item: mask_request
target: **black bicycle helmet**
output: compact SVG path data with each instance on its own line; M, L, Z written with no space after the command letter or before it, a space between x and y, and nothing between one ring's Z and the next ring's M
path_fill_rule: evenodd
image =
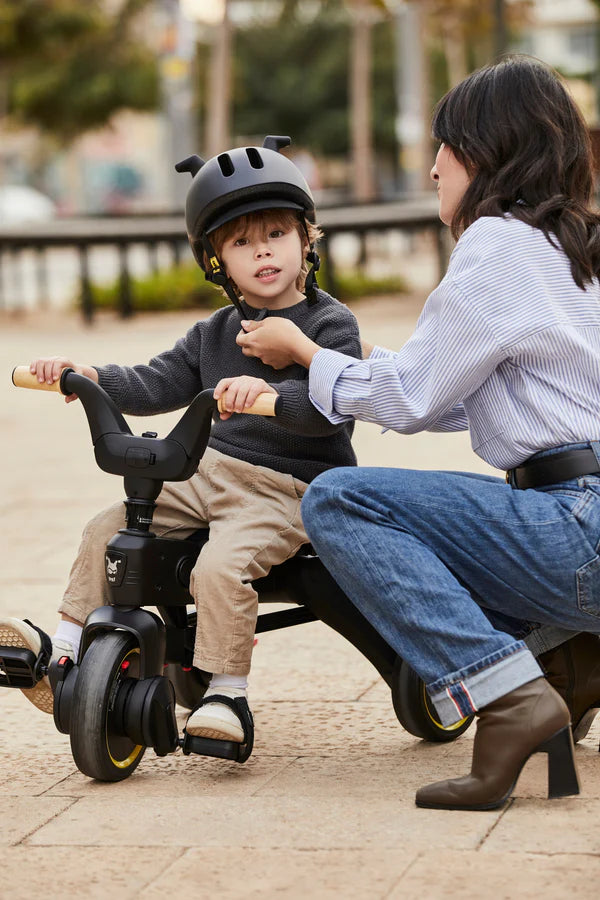
M248 315L241 307L234 291L210 242L209 235L223 224L239 216L265 209L282 208L295 210L309 221L315 222L315 205L309 186L298 168L278 151L292 142L289 137L268 135L264 140L262 147L251 146L233 149L205 161L195 154L174 166L178 172L190 172L194 178L187 195L185 213L188 238L196 261L204 271L207 279L224 287L229 297L244 317ZM311 244L307 259L312 265L306 284L307 297L314 302L316 283L314 275L320 265L318 257ZM210 268L206 268L204 261L205 253L210 262Z

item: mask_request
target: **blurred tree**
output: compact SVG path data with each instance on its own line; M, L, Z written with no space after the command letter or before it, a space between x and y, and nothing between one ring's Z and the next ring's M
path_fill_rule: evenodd
M515 32L528 21L533 0L515 0L501 5L496 0L421 0L412 0L422 4L426 15L426 26L434 56L438 47L445 58L447 76L441 84L439 66L436 67L433 87L436 99L450 87L458 83L473 69L492 62L500 48L507 40L507 36Z
M230 144L230 122L232 91L232 47L234 31L230 15L230 0L222 0L222 19L215 28L207 74L207 94L212 100L207 110L206 121L205 151L208 157L215 156Z
M350 155L352 147L349 113L349 80L351 25L348 9L342 0L326 0L313 4L304 4L294 0L282 0L278 16L270 20L253 21L235 31L233 114L235 134L254 139L268 133L286 133L292 135L295 144L329 157ZM396 158L394 72L394 38L392 30L379 20L372 27L373 53L369 73L372 89L371 101L373 105L372 126L375 145L379 154L393 165ZM205 86L201 93L205 110L210 93ZM203 47L200 54L209 57L208 49Z
M82 132L104 125L117 110L124 108L145 110L157 108L159 100L158 70L152 50L146 46L136 28L139 15L152 0L123 0L117 10L109 13L106 4L93 0L0 0L0 115L7 114L20 123L35 125L62 141L69 141Z
M374 25L389 14L385 0L344 0L350 14L352 36L349 66L350 118L350 128L352 155L352 177L354 198L363 202L373 200L375 193L375 174L373 136L372 93L373 39L372 34Z

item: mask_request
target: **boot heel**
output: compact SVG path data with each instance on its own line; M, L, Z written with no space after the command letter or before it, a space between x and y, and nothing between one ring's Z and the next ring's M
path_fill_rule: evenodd
M574 756L574 747L571 729L568 725L559 731L546 741L538 746L535 752L546 752L548 756L548 795L550 799L580 794L580 788Z

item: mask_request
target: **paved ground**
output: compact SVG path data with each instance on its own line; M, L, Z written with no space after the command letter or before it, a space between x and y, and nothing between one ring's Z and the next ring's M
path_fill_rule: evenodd
M3 812L0 839L0 898L26 898L47 893L101 898L157 898L177 892L199 897L374 898L445 898L596 897L600 866L600 764L597 725L576 751L584 792L576 798L547 802L543 758L537 756L525 767L512 800L504 810L477 814L416 809L413 796L419 784L469 770L472 733L449 745L425 744L404 732L395 719L386 685L358 652L319 622L261 636L256 651L250 691L257 720L256 751L245 765L177 754L160 760L149 750L136 773L123 784L92 783L75 769L67 738L17 692L0 692L0 794ZM57 318L0 321L0 424L2 439L0 486L4 509L1 527L0 611L27 616L52 631L54 613L83 524L93 511L120 495L120 482L95 468L82 409L64 404L59 396L15 390L10 384L10 369L40 353L67 352L84 361L138 361L167 346L192 323L190 314L119 321L104 318L91 330ZM464 435L402 437L359 424L356 441L361 463L488 471L472 453ZM418 312L419 302L381 300L356 307L364 335L392 347L403 342ZM164 435L168 416L157 427Z

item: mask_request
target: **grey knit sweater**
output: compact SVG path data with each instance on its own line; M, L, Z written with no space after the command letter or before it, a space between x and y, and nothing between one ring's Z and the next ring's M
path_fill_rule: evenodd
M289 474L308 483L321 472L331 467L356 465L356 458L351 445L353 422L334 426L312 406L308 394L308 371L297 364L282 370L274 370L256 358L244 356L235 339L240 330L240 318L233 306L229 306L196 323L172 348L151 359L148 364L125 367L112 364L97 367L100 383L123 413L135 415L151 415L187 406L199 391L215 387L221 378L240 375L262 378L274 387L282 397L282 413L275 418L235 414L226 421L215 421L208 445L227 455ZM268 315L287 318L299 326L306 335L320 345L360 359L361 347L357 322L350 310L320 289L317 302L310 306L306 300L285 309L269 311Z

